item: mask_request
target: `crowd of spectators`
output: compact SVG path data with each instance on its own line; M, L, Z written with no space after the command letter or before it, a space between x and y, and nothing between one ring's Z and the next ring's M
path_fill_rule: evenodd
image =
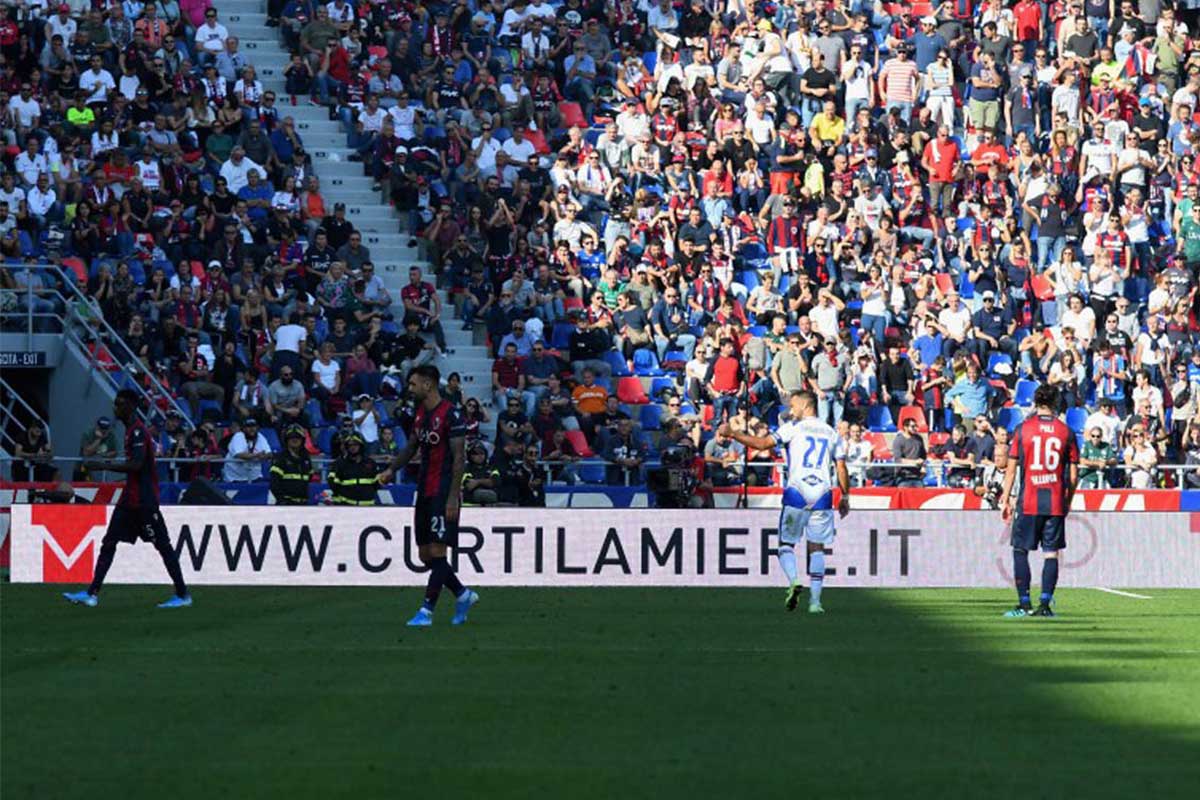
M317 427L349 412L374 452L391 422L403 420L403 372L439 354L450 314L415 270L400 319L343 207L329 210L287 106L320 103L343 126L349 149L425 250L467 329L481 328L494 355L491 402L463 401L485 455L526 459L535 448L553 480L638 483L664 448L690 447L713 485L778 480L770 467L742 472L740 447L713 435L719 421L768 428L778 423L779 400L798 388L816 392L822 417L871 443L872 463L894 454L897 466L863 469L863 481L930 481L927 459L938 456L947 481L985 483L989 439L1018 425L1039 382L1059 386L1067 419L1085 444L1089 480L1152 486L1172 479L1155 465L1184 462L1200 434L1196 308L1200 247L1200 9L1153 0L965 0L890 5L871 0L588 0L430 3L268 0L268 22L292 54L282 96L264 88L209 1L93 5L77 0L52 9L36 3L8 9L0 33L6 173L0 186L0 248L13 258L66 257L107 319L122 331L147 370L169 382L199 421L257 421L265 432L295 422ZM336 425L317 429L310 445L323 451Z

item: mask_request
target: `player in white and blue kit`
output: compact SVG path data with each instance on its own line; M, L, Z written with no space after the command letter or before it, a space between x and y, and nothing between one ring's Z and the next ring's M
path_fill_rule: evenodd
M833 477L834 473L842 495L836 509L843 518L849 511L849 477L840 440L835 430L816 416L816 398L809 391L793 392L789 399L790 418L770 437L757 437L739 433L731 433L734 439L745 446L762 450L783 447L788 460L788 474L779 526L778 559L790 583L785 606L790 611L797 607L802 591L794 548L803 538L806 542L811 591L809 613L824 613L821 597L825 572L825 547L833 543L835 535Z

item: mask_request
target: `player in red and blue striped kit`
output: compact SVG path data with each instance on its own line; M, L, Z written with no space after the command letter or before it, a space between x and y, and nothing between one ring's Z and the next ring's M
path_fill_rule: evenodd
M64 593L64 597L72 603L93 607L98 604L98 596L113 561L118 543L135 543L139 538L153 543L171 577L176 593L174 597L160 604L160 608L191 607L192 600L182 574L177 555L171 544L159 506L159 490L153 438L137 414L138 396L133 390L123 389L114 398L113 413L125 426L125 460L120 462L88 462L84 465L91 470L125 473L128 477L103 539L92 582L86 591Z
M447 549L457 544L461 491L465 466L465 423L457 407L441 396L439 391L440 373L432 364L414 367L409 376L407 389L417 405L412 432L405 446L379 478L381 483L388 483L395 472L409 462L419 449L421 457L414 514L414 532L420 560L430 568L424 603L419 611L407 624L413 628L432 625L433 613L443 585L457 596L456 611L451 624L458 625L467 622L467 613L479 599L478 594L462 585L447 558Z
M1058 553L1066 547L1065 525L1078 480L1079 449L1073 431L1057 417L1060 399L1058 388L1043 384L1034 393L1035 413L1019 425L1011 437L1008 463L1002 491L1002 516L1005 521L1012 520L1011 544L1013 549L1014 579L1019 601L1017 606L1006 613L1007 617L1054 617L1051 605L1059 571ZM1032 608L1030 591L1031 575L1028 552L1040 546L1044 555L1040 600L1037 610ZM1014 501L1012 492L1019 471L1021 475L1020 489Z

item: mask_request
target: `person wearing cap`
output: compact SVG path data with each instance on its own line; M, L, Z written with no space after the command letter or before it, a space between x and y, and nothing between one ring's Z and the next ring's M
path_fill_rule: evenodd
M482 443L476 442L467 449L467 461L463 472L462 499L463 505L482 506L494 505L499 499L498 490L500 483L499 471L489 462L487 450Z
M93 427L82 435L80 447L80 457L85 460L104 460L116 458L118 450L118 444L116 435L110 418L106 416L100 416L96 421ZM89 475L82 467L76 470L75 480L104 480L102 475Z
M355 432L363 438L367 454L370 455L374 453L378 442L382 418L379 411L375 406L373 399L370 394L362 393L354 397L354 406L350 413L355 427Z
M225 482L248 482L261 480L263 476L263 462L269 461L272 456L272 450L267 439L260 431L258 421L251 416L243 422L241 428L230 438L222 477Z
M270 490L276 505L309 505L308 487L313 473L311 459L305 447L306 432L302 425L291 424L284 431L284 449L273 457L269 473L270 483Z
M380 466L366 456L366 443L361 434L355 431L342 438L343 453L334 463L328 474L328 481L333 495L332 499L333 505L356 506L378 506L377 492L379 488L378 477Z
M1018 358L1018 346L1012 337L1017 327L1017 323L1006 303L997 303L996 292L989 290L982 293L982 307L974 314L970 331L972 339L968 346L982 364L987 364L990 353L999 351L1006 354L1015 362Z

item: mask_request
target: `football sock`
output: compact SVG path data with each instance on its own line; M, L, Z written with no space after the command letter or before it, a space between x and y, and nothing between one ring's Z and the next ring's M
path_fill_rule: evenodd
M156 533L154 544L173 583L176 595L182 598L188 596L188 589L182 574L178 558L164 530L160 533Z
M1013 549L1014 579L1020 606L1030 606L1030 594L1031 572L1027 550Z
M107 573L111 567L114 558L116 547L116 541L105 539L102 544L94 572L93 580L88 589L88 594L97 595L102 587Z
M441 559L444 565L444 586L448 589L457 597L461 596L465 590L464 586L458 578L455 571L446 558Z
M435 609L442 587L445 581L445 573L442 566L449 566L444 558L435 558L429 563L430 569L423 607L431 612Z
M810 554L810 562L809 566L810 580L810 594L811 596L810 603L816 605L820 604L825 572L825 555L823 551L815 551Z
M797 563L794 548L790 545L780 545L777 555L780 564L789 582L789 586L795 584L797 580Z
M1045 558L1043 565L1041 584L1040 603L1043 605L1048 605L1053 597L1057 582L1059 569L1058 558Z

